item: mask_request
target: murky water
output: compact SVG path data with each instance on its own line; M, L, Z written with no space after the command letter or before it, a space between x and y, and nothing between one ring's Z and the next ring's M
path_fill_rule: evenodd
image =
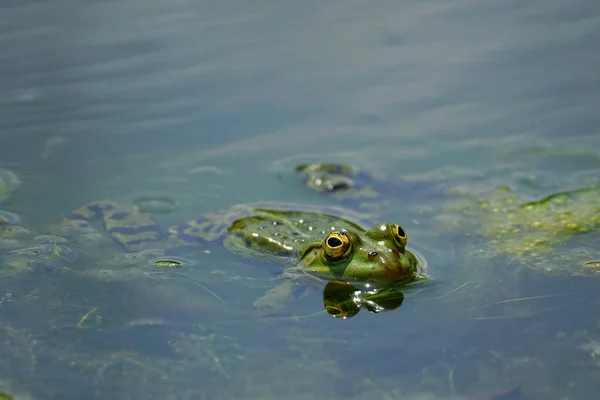
M365 310L345 321L324 314L320 290L309 289L276 317L262 318L255 315L251 302L274 285L274 267L238 257L212 243L187 257L181 269L154 268L124 252L104 234L88 233L66 248L52 238L19 244L19 250L44 247L48 254L62 253L64 262L46 262L27 267L14 262L14 248L2 249L3 276L0 285L0 389L19 399L143 398L194 399L434 399L594 399L598 390L600 328L596 293L600 279L592 273L572 273L600 262L599 234L595 228L532 259L513 254L519 236L507 234L501 221L461 209L463 197L492 195L499 185L513 188L521 203L600 183L600 58L596 49L600 34L600 10L595 1L435 1L431 2L213 1L4 1L0 7L0 165L18 174L21 185L0 208L18 214L22 226L37 234L48 234L54 224L81 204L105 198L129 204L142 197L173 199L156 219L164 227L239 203L271 201L334 205L337 200L308 191L293 171L297 164L311 161L346 162L375 176L382 196L362 209L377 215L368 221L387 220L404 224L410 244L427 258L432 280L420 290L407 290L401 308L376 315ZM595 218L593 196L569 208L570 217ZM11 213L0 216L13 224Z

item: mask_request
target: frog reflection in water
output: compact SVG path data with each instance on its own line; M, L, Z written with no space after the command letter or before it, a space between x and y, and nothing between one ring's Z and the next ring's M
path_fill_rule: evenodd
M220 242L228 249L240 255L273 261L286 266L284 277L302 279L309 282L322 279L335 280L334 284L326 286L326 298L328 293L338 300L332 301L326 300L326 309L332 315L346 317L355 314L363 303L371 312L397 308L402 301L401 294L390 287L413 282L424 278L423 271L424 263L406 248L407 234L400 225L385 222L377 223L368 231L350 220L335 215L347 215L359 221L361 215L333 207L309 207L302 205L275 203L237 205L228 210L209 214L180 225L172 226L164 233L149 215L111 201L91 203L73 211L72 215L63 222L62 227L77 226L84 221L101 220L106 231L129 251L163 248L170 254L181 254L203 243ZM264 313L277 311L291 295L295 279L284 279L281 283L255 302L254 306ZM350 283L378 289L363 293ZM343 299L336 297L341 293L349 294Z

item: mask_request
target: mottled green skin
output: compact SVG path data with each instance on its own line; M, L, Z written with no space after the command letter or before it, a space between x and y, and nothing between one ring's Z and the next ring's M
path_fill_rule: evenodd
M251 216L236 220L227 229L228 234L224 244L237 253L249 255L249 251L261 256L267 253L276 257L292 257L293 267L288 268L288 272L306 272L322 278L334 278L380 284L388 284L413 280L418 273L419 262L413 254L395 241L387 223L379 223L367 231L357 224L346 219L320 212L292 211L255 208ZM344 232L350 240L351 245L347 255L338 260L328 259L324 247L327 234L336 231Z

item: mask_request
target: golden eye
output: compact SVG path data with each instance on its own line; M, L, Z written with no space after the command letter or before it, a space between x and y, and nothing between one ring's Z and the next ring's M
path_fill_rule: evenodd
M351 245L350 239L346 233L342 232L331 232L326 238L323 244L323 248L324 252L328 259L335 261L342 259L349 252Z
M406 245L407 241L407 235L403 228L399 225L392 224L391 228L393 237L397 244L401 249L404 249Z

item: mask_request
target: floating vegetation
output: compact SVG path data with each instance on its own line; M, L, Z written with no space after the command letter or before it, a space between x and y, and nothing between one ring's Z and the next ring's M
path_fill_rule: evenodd
M62 265L69 264L78 258L78 252L63 244L56 243L52 243L9 251L5 260L4 264L11 267L15 271L31 271L39 268L43 270L54 269Z
M485 240L477 249L477 254L490 256L501 255L512 256L512 260L520 264L540 267L548 272L560 268L573 272L585 272L585 268L581 268L582 263L576 263L581 271L575 271L572 262L568 268L564 262L548 264L548 256L554 252L554 258L558 262L556 250L566 244L577 235L590 232L600 227L600 186L594 186L551 194L539 200L525 201L510 188L504 185L484 192L467 188L458 189L453 192L459 199L446 203L444 218L451 216L449 229L462 229L470 234L477 231ZM593 264L585 264L588 270L595 269Z
M182 264L179 262L175 260L169 259L160 259L152 261L152 264L159 267L168 268L172 268L176 269L181 268Z
M83 315L79 321L76 325L77 328L83 328L96 327L101 324L101 316L99 315L100 307L94 307ZM91 323L87 320L92 320L93 317L93 322Z
M584 263L584 267L587 268L597 271L600 271L600 261L590 261Z

